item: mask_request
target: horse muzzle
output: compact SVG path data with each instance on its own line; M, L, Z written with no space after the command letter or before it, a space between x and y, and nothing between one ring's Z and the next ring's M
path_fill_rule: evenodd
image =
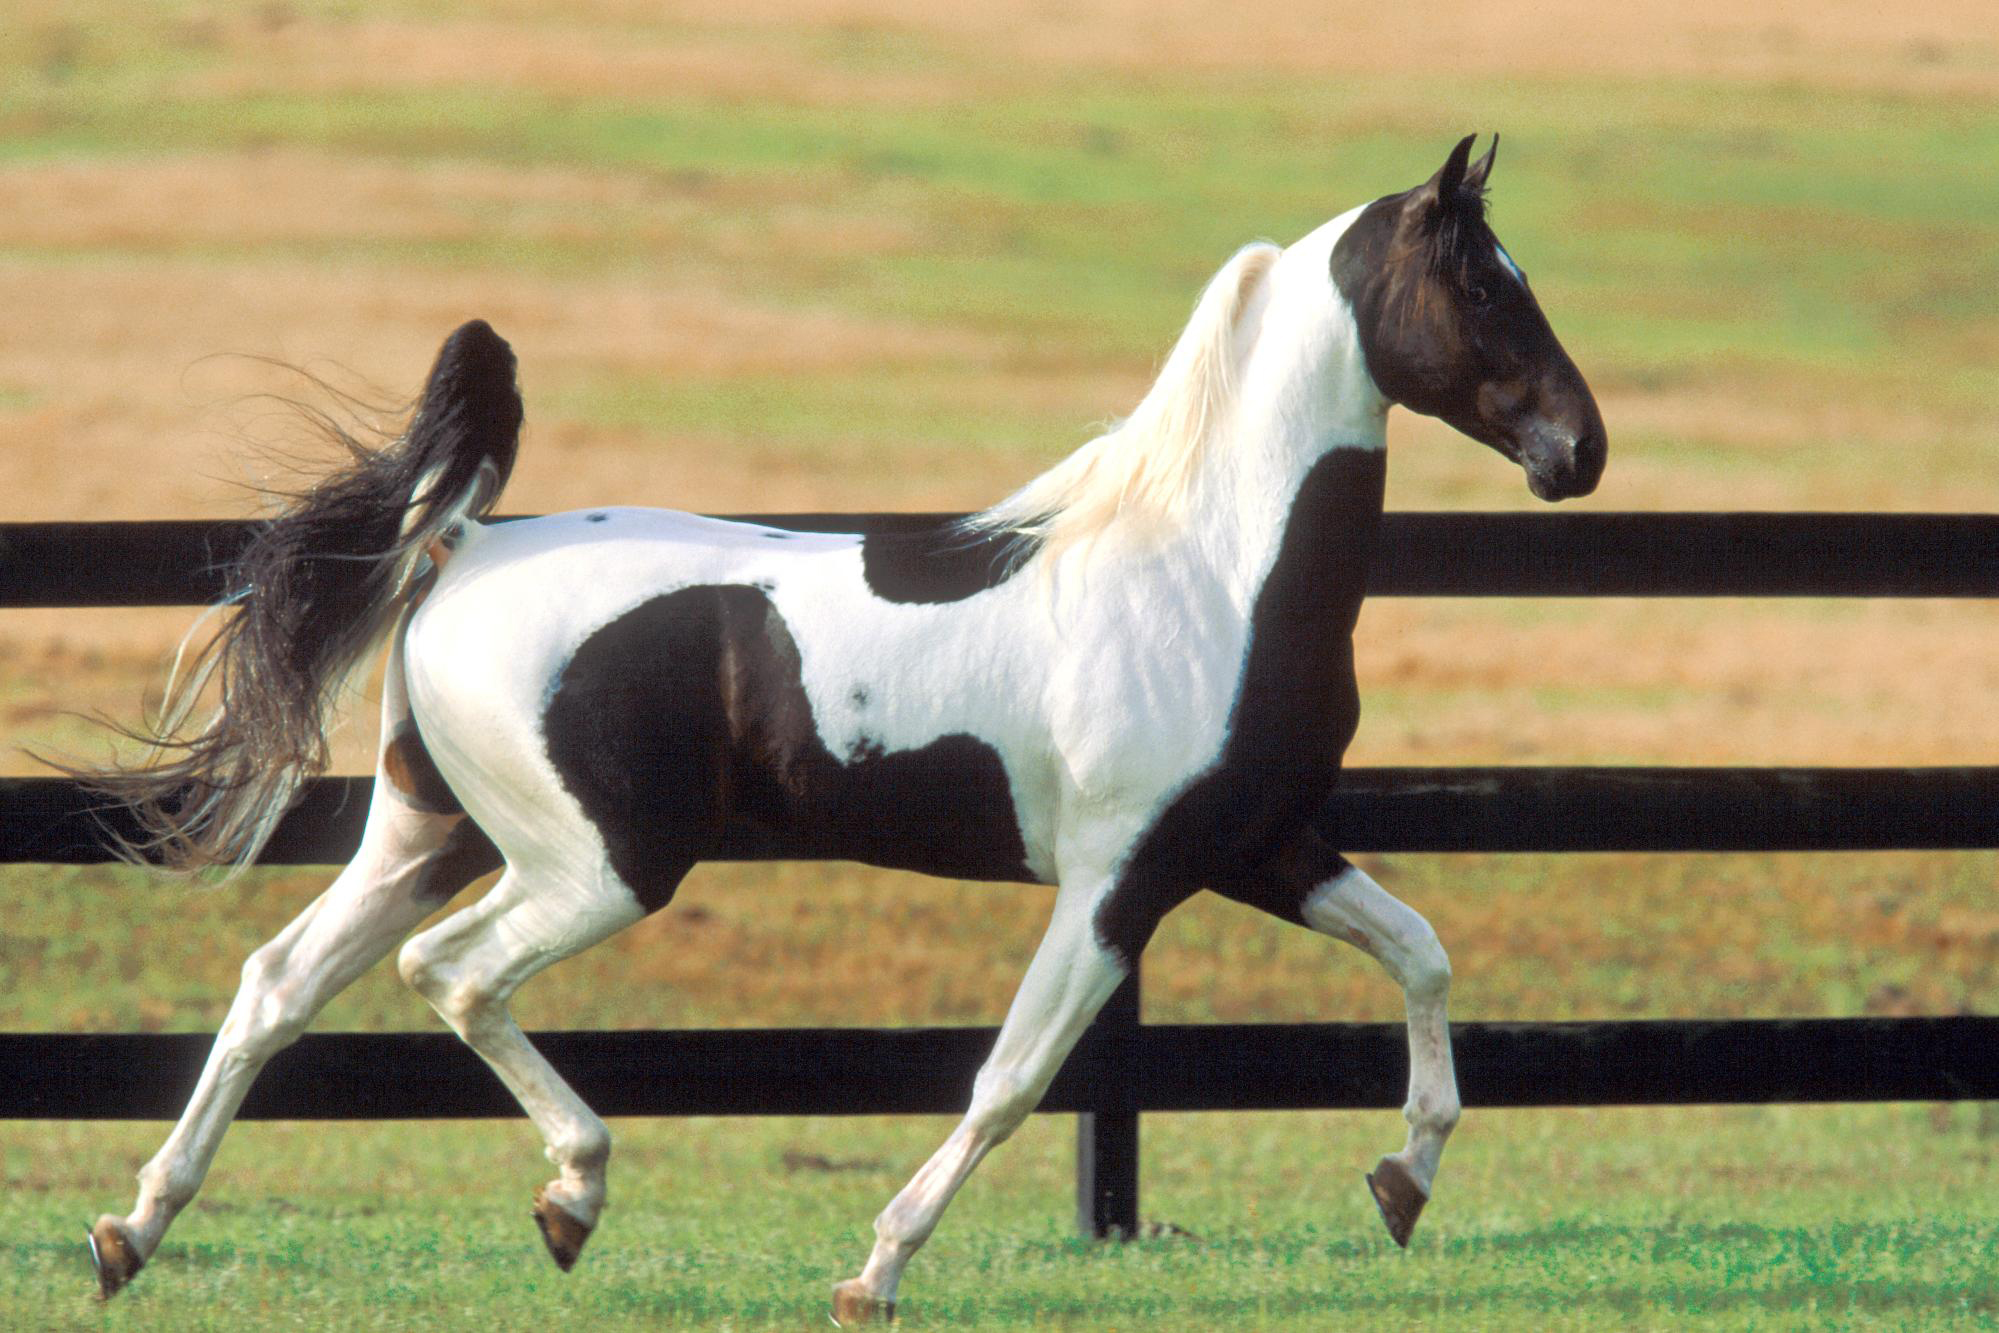
M1593 419L1576 428L1545 421L1536 423L1521 445L1519 459L1532 494L1545 501L1556 501L1586 496L1597 487L1607 460L1607 437L1600 419Z

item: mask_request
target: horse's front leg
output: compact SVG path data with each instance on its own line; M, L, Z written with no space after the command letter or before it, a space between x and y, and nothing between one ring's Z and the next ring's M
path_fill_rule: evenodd
M1216 887L1222 894L1348 942L1376 959L1404 992L1410 1056L1410 1080L1404 1114L1410 1128L1404 1150L1384 1157L1366 1181L1393 1240L1405 1247L1430 1194L1444 1147L1459 1119L1461 1108L1454 1069L1446 1008L1452 968L1430 923L1310 834L1274 868L1268 881Z
M976 1077L971 1106L958 1127L875 1220L876 1243L860 1276L835 1286L834 1318L842 1327L893 1316L897 1289L905 1265L931 1234L951 1200L983 1157L1012 1133L1039 1102L1076 1041L1130 970L1126 959L1100 939L1093 923L1102 885L1061 891L1049 926L1007 1014L993 1050Z

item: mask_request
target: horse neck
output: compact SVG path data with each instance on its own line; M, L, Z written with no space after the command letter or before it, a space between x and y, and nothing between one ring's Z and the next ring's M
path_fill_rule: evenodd
M1248 605L1271 573L1287 529L1308 505L1320 534L1311 556L1347 564L1351 543L1370 548L1381 505L1386 405L1367 373L1357 331L1344 307L1293 312L1278 302L1254 313L1262 321L1238 371L1239 389L1221 446L1210 451L1193 488L1195 528L1203 530L1208 560L1240 605ZM1327 505L1336 517L1328 527Z

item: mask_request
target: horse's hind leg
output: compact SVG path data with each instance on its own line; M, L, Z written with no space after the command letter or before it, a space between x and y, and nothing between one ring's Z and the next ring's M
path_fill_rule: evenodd
M1461 1108L1453 1063L1446 1009L1451 970L1445 951L1427 921L1312 836L1292 854L1268 883L1216 887L1221 893L1353 944L1376 959L1404 991L1410 1056L1410 1080L1404 1114L1410 1128L1404 1150L1384 1157L1366 1180L1389 1232L1398 1245L1405 1246L1430 1195L1445 1143L1458 1122Z
M476 877L500 865L497 849L462 813L438 813L438 793L411 775L430 770L412 733L398 729L408 719L400 684L400 658L392 653L384 700L385 742L365 831L356 857L311 905L245 962L240 986L186 1109L164 1144L139 1174L139 1195L133 1211L123 1218L105 1214L91 1229L90 1242L102 1298L113 1296L154 1253L170 1223L195 1195L245 1094L267 1060L293 1040L324 1005L383 956L419 922Z
M128 1217L101 1217L90 1233L102 1297L113 1295L153 1253L174 1216L193 1198L249 1086L268 1059L293 1041L325 1004L382 957L414 926L472 879L499 864L491 845L463 816L443 817L412 812L391 797L377 798L360 853L318 899L245 962L240 986L187 1107L161 1149L140 1172L138 1201Z
M505 1006L516 989L537 972L596 943L644 915L638 901L607 868L571 881L552 873L524 876L512 867L485 898L410 940L398 957L399 971L466 1043L482 1057L516 1097L542 1137L559 1175L536 1193L532 1212L553 1259L564 1272L571 1268L598 1221L605 1199L610 1137L607 1127L526 1038ZM692 862L667 879L670 889Z

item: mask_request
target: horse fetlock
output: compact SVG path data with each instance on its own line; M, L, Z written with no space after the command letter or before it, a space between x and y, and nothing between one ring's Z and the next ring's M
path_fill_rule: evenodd
M144 1266L146 1257L137 1238L131 1233L122 1220L109 1214L99 1218L86 1234L99 1290L99 1300L108 1300L132 1280Z
M124 1223L126 1231L139 1241L145 1253L149 1255L170 1221L194 1199L201 1182L199 1173L191 1169L184 1159L163 1152L138 1173L139 1197L133 1213Z
M1403 1109L1403 1117L1412 1128L1413 1134L1428 1134L1440 1142L1453 1132L1461 1120L1462 1108L1456 1097L1433 1099L1427 1095L1412 1096Z
M565 1181L580 1187L594 1181L599 1189L613 1147L609 1129L600 1121L594 1124L580 1124L547 1142L544 1152L547 1159L563 1171Z

